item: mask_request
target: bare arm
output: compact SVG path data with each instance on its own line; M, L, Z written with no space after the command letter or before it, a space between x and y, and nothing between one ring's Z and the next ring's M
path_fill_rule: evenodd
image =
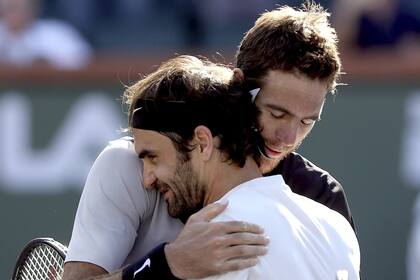
M122 280L122 270L119 270L110 274L104 275L93 277L88 278L85 280Z
M64 268L63 276L62 280L77 280L88 279L89 277L101 275L103 276L108 275L107 271L101 267L91 263L85 262L72 262L74 261L65 263Z

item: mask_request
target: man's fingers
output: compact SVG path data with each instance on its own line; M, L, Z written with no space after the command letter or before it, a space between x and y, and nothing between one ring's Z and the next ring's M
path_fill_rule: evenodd
M207 222L211 220L221 213L225 210L228 204L228 200L223 202L213 203L208 205L193 215L189 218L189 222L198 222L203 221Z
M264 232L264 229L258 225L246 222L240 221L230 221L228 222L219 222L219 223L224 225L225 231L227 233L246 232L260 234Z
M225 252L226 259L232 260L233 259L244 259L255 258L259 256L265 255L267 252L267 247L259 245L237 245L226 249L226 254Z
M223 254L222 257L224 260L217 268L218 273L223 273L231 271L244 269L256 265L258 262L258 257L267 253L267 248L263 246L241 245L237 245L239 246L234 246L226 249Z
M258 234L245 232L240 232L242 233L230 233L226 238L226 246L245 245L260 245L265 246L269 243L269 239L268 236L262 234Z

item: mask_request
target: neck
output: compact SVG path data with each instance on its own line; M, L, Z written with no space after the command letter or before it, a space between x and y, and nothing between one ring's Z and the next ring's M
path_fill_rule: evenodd
M225 162L222 164L219 163L217 167L213 169L214 171L212 175L205 195L204 206L205 206L218 200L222 197L229 191L235 187L250 180L260 177L263 177L255 161L250 157L248 157L245 164L242 168L232 163Z

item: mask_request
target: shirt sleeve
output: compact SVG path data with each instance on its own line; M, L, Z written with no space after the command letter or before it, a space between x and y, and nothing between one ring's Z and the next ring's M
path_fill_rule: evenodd
M269 175L274 175L281 174L287 184L293 192L302 195L320 203L338 212L346 218L355 230L355 225L343 187L337 180L326 171L320 168L299 154L297 153L290 153Z
M109 272L121 267L124 261L131 250L137 236L137 231L142 219L147 216L153 207L152 203L155 193L145 190L141 182L142 166L129 141L117 140L123 144L112 144L103 150L96 160L89 174L80 200L75 219L73 230L66 261L80 261L93 263L103 268Z

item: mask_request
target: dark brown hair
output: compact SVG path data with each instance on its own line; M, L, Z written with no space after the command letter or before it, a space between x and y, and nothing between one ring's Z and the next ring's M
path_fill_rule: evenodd
M252 28L247 32L238 49L236 56L236 66L244 72L245 78L252 88L252 81L258 82L265 76L269 70L278 70L301 73L312 79L319 79L328 82L329 90L334 92L340 72L341 64L337 48L337 38L335 30L331 27L328 20L329 14L319 5L308 2L300 9L296 9L286 6L262 14L257 20Z
M214 136L218 136L220 140L219 150L225 153L228 159L242 167L248 155L253 155L255 134L253 127L255 119L255 108L251 100L251 96L244 88L243 83L233 79L233 71L226 67L212 63L207 60L201 59L191 56L182 55L163 63L157 70L127 89L124 94L124 98L129 107L129 127L133 127L134 112L139 103L148 105L140 110L145 110L145 115L152 111L155 116L162 116L169 104L173 120L164 123L166 129L159 131L159 128L152 128L171 139L178 151L189 157L187 153L193 149L189 144L193 137L195 128L200 125L208 127ZM180 115L183 121L181 126L177 119ZM182 102L183 106L170 105Z

